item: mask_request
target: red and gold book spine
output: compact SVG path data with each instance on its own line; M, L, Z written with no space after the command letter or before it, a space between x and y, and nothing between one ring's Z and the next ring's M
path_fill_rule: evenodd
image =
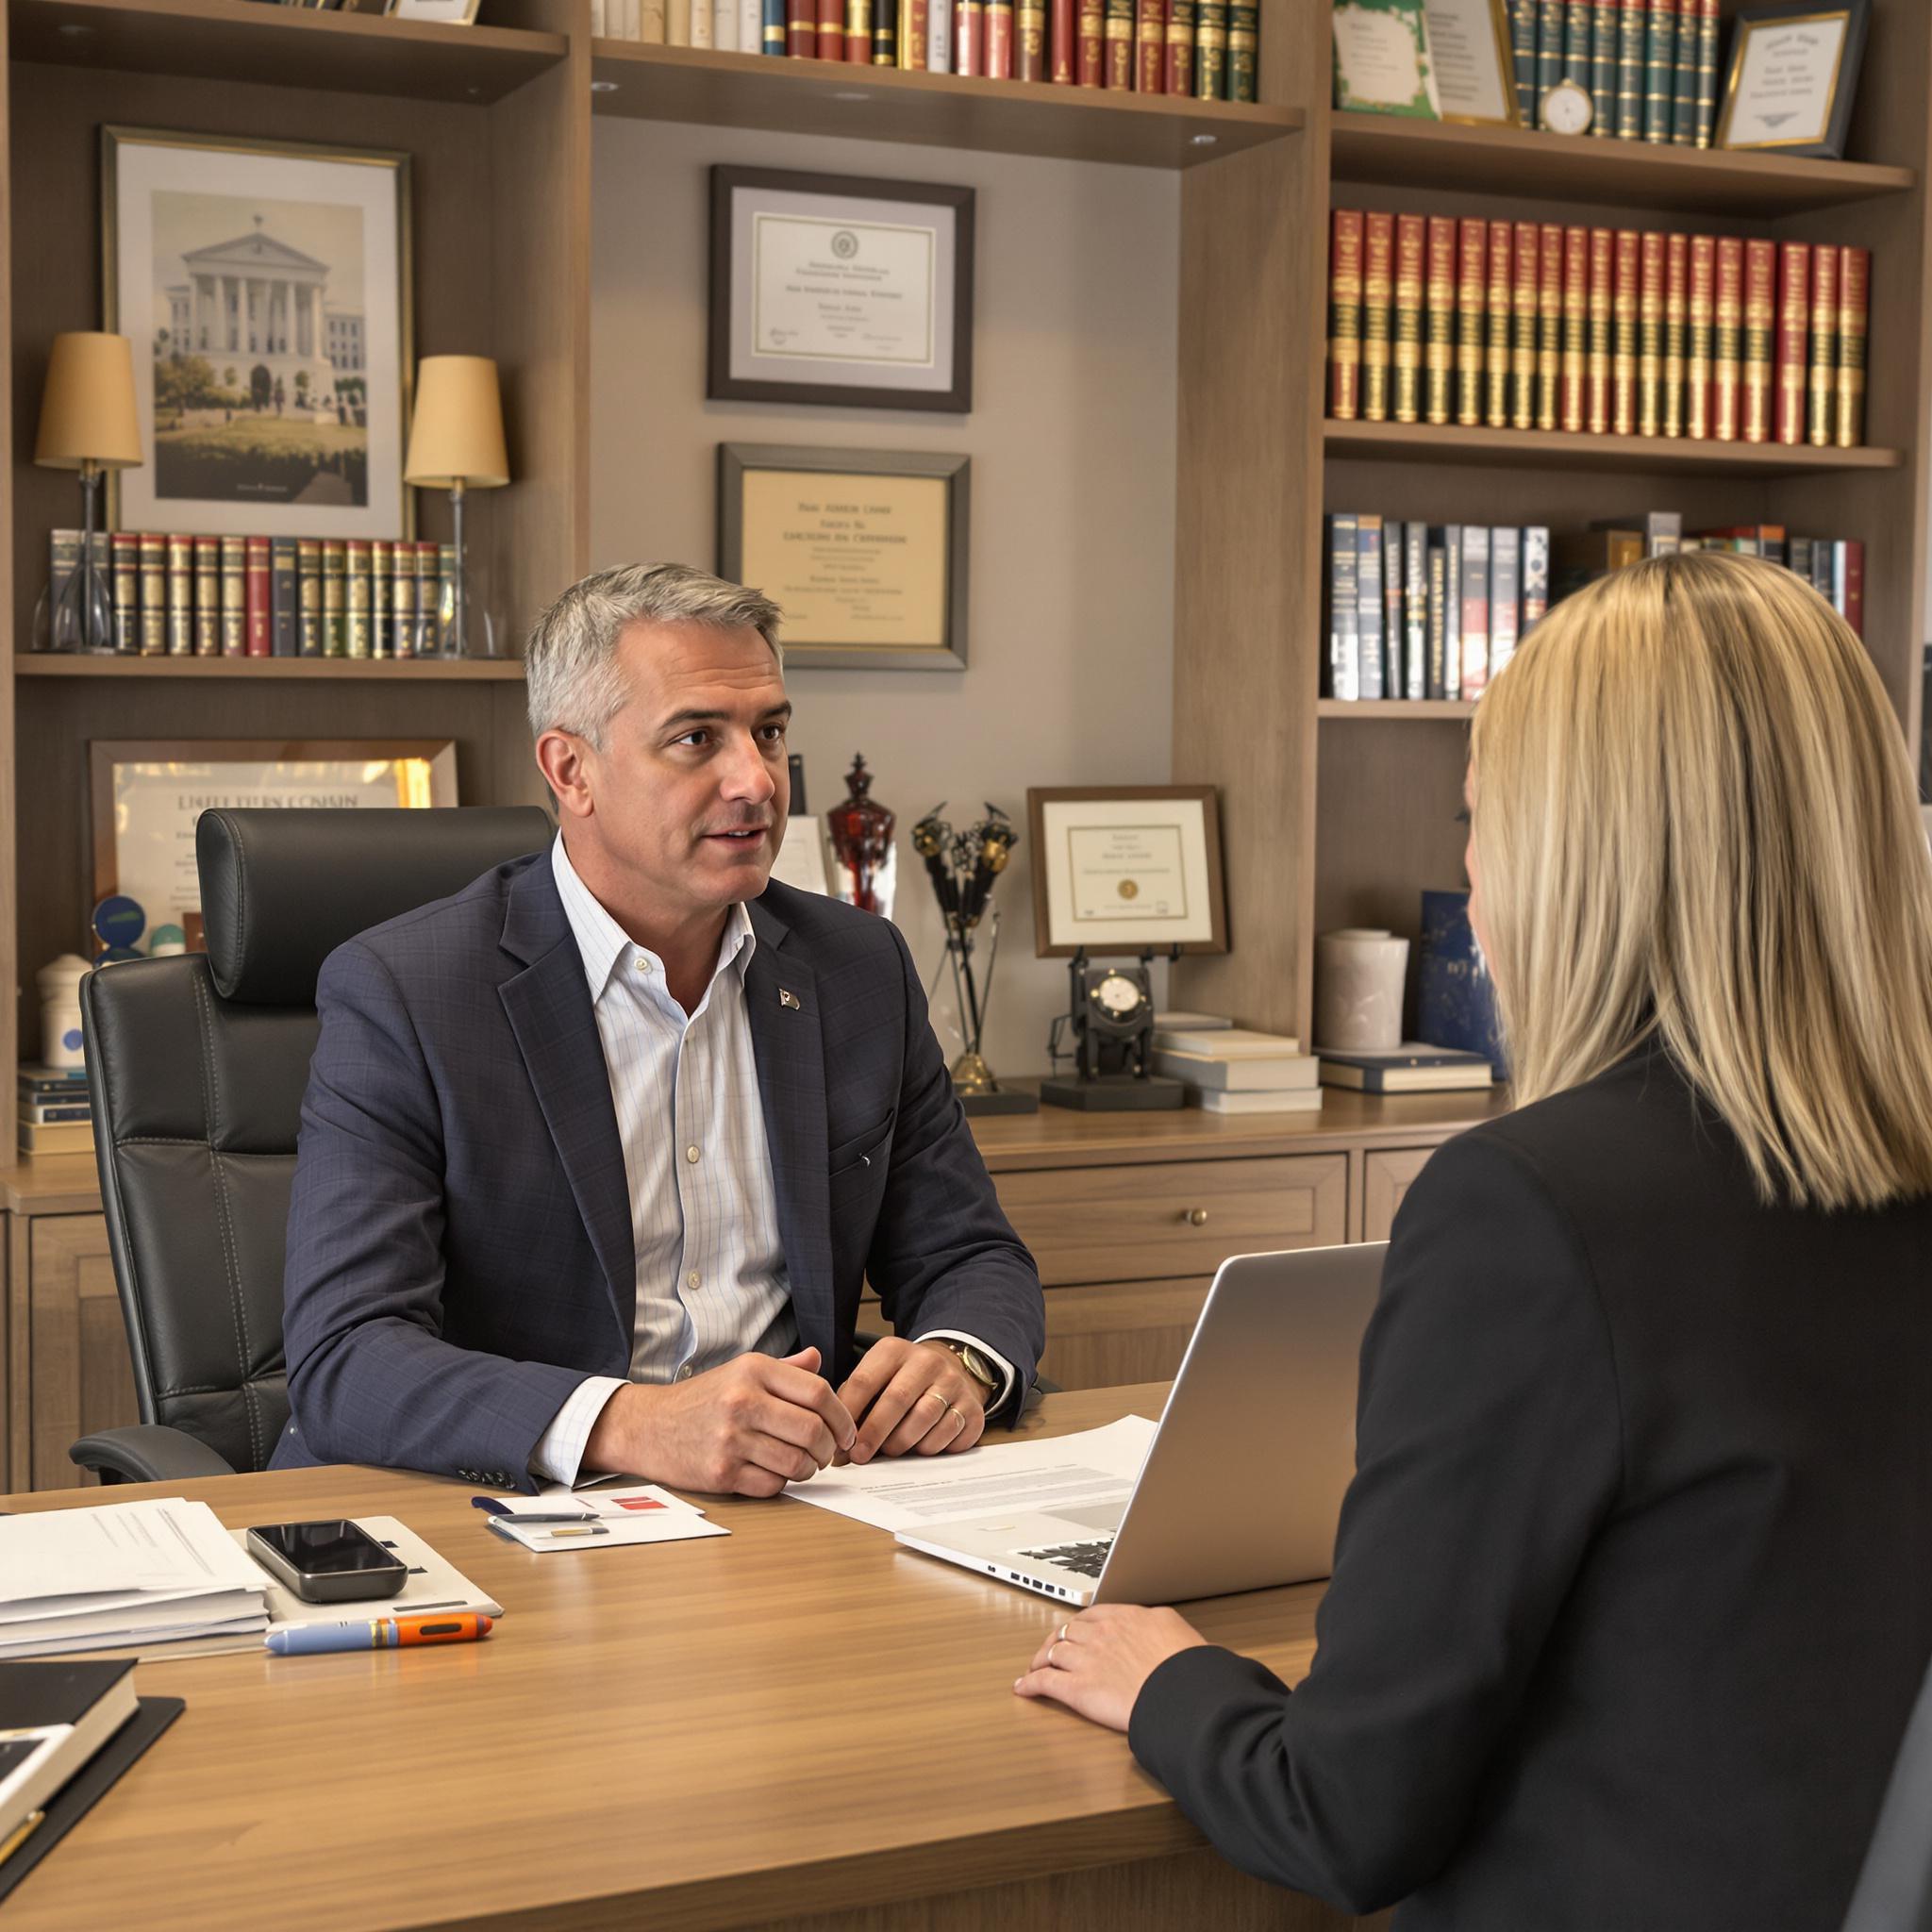
M1865 636L1865 590L1866 563L1865 545L1862 540L1846 540L1844 619L1856 635L1861 639Z
M1049 76L1052 83L1058 85L1074 84L1076 59L1075 0L1051 0L1048 51Z
M1510 400L1509 425L1518 431L1536 427L1536 409L1540 229L1537 224L1524 222L1515 225Z
M1811 248L1807 242L1786 242L1779 247L1780 267L1776 318L1776 375L1775 440L1782 445L1799 445L1806 441L1806 405L1808 375L1808 335L1811 307Z
M1667 438L1681 438L1684 433L1685 370L1689 322L1689 238L1679 232L1665 237L1665 284L1662 434Z
M873 57L873 0L845 0L845 58L848 63L871 65ZM889 0L878 0L881 5L889 4Z
M984 0L984 40L982 72L989 78L1011 78L1013 75L1014 30L1014 0Z
M1423 216L1403 214L1396 217L1392 330L1392 418L1398 423L1414 424L1419 420L1423 351L1423 311L1426 222Z
M1488 224L1482 219L1465 218L1458 222L1458 252L1457 423L1465 426L1479 426L1483 421L1484 381L1486 367L1486 315L1487 289L1486 252Z
M1709 440L1712 433L1712 398L1715 296L1715 241L1710 237L1700 235L1690 238L1685 373L1685 434L1690 440Z
M1099 89L1104 85L1105 0L1076 0L1076 47L1075 84L1083 88Z
M1713 308L1711 434L1715 441L1735 441L1739 436L1743 283L1743 245L1738 238L1718 238L1715 246L1715 288Z
M1641 239L1638 379L1638 434L1648 438L1661 435L1664 342L1665 280L1664 239L1660 232L1645 232Z
M1840 447L1855 447L1863 443L1871 261L1869 250L1847 245L1841 252L1839 294L1837 406L1834 415L1835 442Z
M1486 421L1489 426L1501 429L1509 427L1509 384L1511 362L1511 334L1514 311L1513 248L1514 225L1507 221L1493 221L1489 224L1488 257L1486 384Z
M1811 326L1808 360L1807 441L1812 446L1828 447L1834 440L1838 365L1839 286L1842 250L1833 244L1813 245Z
M978 76L983 73L984 41L984 0L954 0L954 73L965 76Z
M1164 80L1166 93L1183 98L1191 97L1193 91L1193 50L1198 23L1196 0L1170 0Z
M1743 326L1741 360L1740 439L1752 444L1770 441L1772 418L1772 369L1776 314L1777 246L1768 240L1748 240L1744 246L1743 294Z
M1144 94L1158 94L1165 91L1169 22L1168 0L1138 0L1135 49L1136 60L1136 91Z
M818 6L837 8L836 29L839 37L837 55L823 55L820 42L820 24L812 0L788 0L786 54L790 58L843 58L843 14L842 0L818 0Z
M1585 425L1591 434L1605 435L1609 429L1614 307L1614 235L1607 227L1589 230L1590 273L1588 322L1589 335L1585 372Z
M929 0L900 0L899 12L900 66L907 71L924 73L929 70Z
M1138 9L1135 0L1106 0L1105 24L1105 88L1109 91L1131 91L1134 77L1134 41Z
M1586 424L1585 398L1589 325L1590 230L1574 225L1564 230L1562 362L1559 390L1559 426L1564 432L1581 433Z
M271 545L267 536L246 538L245 548L245 656L268 658L272 653Z
M816 58L844 62L847 56L845 0L818 0L814 48ZM800 0L789 0L794 8L800 5Z
M1539 298L1537 413L1536 426L1541 430L1555 430L1559 419L1561 345L1564 318L1565 232L1561 226L1553 224L1541 226L1539 249Z
M1014 76L1023 81L1044 82L1047 78L1047 0L1018 0L1014 12Z
M1424 412L1426 423L1446 425L1453 417L1457 329L1457 224L1451 217L1430 216L1426 223L1424 391Z
M1393 216L1370 212L1364 218L1361 413L1365 421L1387 421L1389 412L1391 348L1391 312L1392 291Z
M1615 240L1610 425L1613 433L1624 437L1636 434L1641 238L1637 231L1618 230Z
M1332 214L1329 295L1329 417L1337 421L1357 421L1359 412L1362 345L1363 247L1363 217L1359 211L1337 209Z

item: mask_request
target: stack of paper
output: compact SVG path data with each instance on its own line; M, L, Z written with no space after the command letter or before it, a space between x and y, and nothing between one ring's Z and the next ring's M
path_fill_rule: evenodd
M563 1486L550 1486L534 1497L486 1497L474 1499L493 1531L537 1553L607 1548L725 1535L730 1532L706 1520L703 1510L654 1484L574 1492Z
M0 1519L0 1658L27 1657L263 1632L267 1627L264 1578L205 1504L167 1498Z

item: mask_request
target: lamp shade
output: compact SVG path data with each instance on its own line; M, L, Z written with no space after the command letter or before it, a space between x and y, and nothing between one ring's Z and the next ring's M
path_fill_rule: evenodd
M39 465L77 470L90 461L113 470L143 463L135 399L131 343L125 336L97 332L67 332L56 336L44 387L34 461Z
M406 482L417 488L486 488L505 486L509 480L495 362L478 356L449 355L425 358L419 363L415 403L406 466Z

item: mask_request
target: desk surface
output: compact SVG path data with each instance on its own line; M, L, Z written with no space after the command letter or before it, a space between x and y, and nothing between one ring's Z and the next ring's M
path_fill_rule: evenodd
M284 1659L252 1654L141 1664L140 1690L186 1698L186 1713L21 1887L5 1909L7 1932L261 1924L279 1932L431 1926L703 1928L822 1911L1158 1854L1201 1841L1115 1735L1010 1693L1010 1683L1058 1613L1045 1600L901 1549L884 1533L790 1501L708 1504L731 1538L538 1557L487 1533L464 1486L425 1476L340 1467L166 1486L209 1503L227 1525L344 1513L397 1515L506 1606L504 1623L480 1645ZM1291 1682L1307 1669L1319 1584L1222 1599L1190 1610L1208 1636L1259 1656ZM1165 1389L1148 1385L1056 1395L1024 1426L1045 1435L1158 1409ZM0 1498L0 1508L67 1507L98 1496L91 1491Z

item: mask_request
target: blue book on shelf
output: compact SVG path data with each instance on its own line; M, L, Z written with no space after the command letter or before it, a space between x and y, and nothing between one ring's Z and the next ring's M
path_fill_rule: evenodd
M1468 921L1468 891L1425 890L1423 893L1418 1037L1427 1044L1479 1053L1490 1060L1497 1080L1507 1079L1491 974Z

